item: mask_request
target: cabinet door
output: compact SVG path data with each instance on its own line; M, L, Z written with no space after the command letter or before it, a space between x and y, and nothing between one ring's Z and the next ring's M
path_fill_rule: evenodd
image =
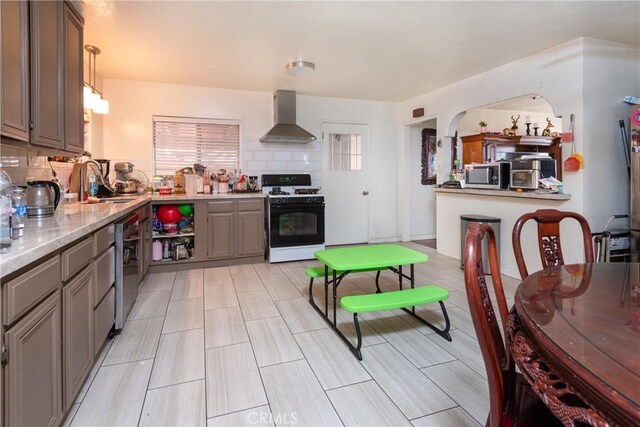
M64 393L64 408L65 412L73 404L74 400L91 368L94 354L93 334L94 330L93 323L93 298L92 294L94 277L93 264L84 269L81 273L63 288L63 339Z
M151 258L151 238L152 234L151 227L151 222L148 218L140 224L140 234L139 239L141 259L139 264L141 269L140 275L141 279L140 283L142 283L142 280L147 273L150 266Z
M82 154L84 150L83 77L83 25L76 15L66 3L64 9L64 58L65 92L64 118L65 122L65 149L70 152Z
M31 117L33 124L31 139L31 144L61 149L64 149L64 125L63 58L62 39L63 11L64 3L60 1L30 1L31 33Z
M236 214L232 212L225 213L220 213L208 214L207 220L208 234L208 259L225 259L234 257L235 241L235 218Z
M16 2L10 1L0 2L1 16L1 66L2 120L0 128L0 133L4 136L18 140L28 142L29 138L29 57L28 4L26 0Z
M59 424L62 416L61 349L61 313L60 292L56 291L20 321L5 334L5 343L9 352L7 364L4 369L5 425L14 426L51 426Z
M244 212L238 212L238 256L243 256L262 255L264 252L264 236L265 232L263 211Z

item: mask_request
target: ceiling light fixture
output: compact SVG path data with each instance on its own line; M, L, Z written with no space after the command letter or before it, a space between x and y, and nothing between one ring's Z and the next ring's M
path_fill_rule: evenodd
M315 64L311 62L307 61L300 60L298 61L294 61L287 64L285 68L288 74L295 76L302 76L311 75L315 69Z
M101 53L100 49L91 45L85 45L84 47L89 53L89 82L84 81L84 108L92 109L94 113L103 114L109 114L109 102L105 99L102 98L102 93L96 89L96 56Z

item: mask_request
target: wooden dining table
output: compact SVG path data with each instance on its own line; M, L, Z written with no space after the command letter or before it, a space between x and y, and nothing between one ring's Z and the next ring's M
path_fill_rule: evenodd
M515 296L515 307L511 312L507 324L507 339L512 358L534 390L566 426L577 420L593 425L640 426L640 263L599 263L566 265L539 271L526 277L518 287Z

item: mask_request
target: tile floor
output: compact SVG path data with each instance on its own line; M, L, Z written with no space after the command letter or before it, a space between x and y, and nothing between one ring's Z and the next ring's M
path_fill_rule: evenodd
M363 314L363 361L359 363L307 302L308 284L303 268L319 264L313 261L247 265L151 274L145 281L123 331L106 346L65 422L73 426L117 425L121 426L198 425L221 426L255 425L454 426L477 426L485 423L488 410L488 389L483 363L468 310L462 274L458 261L436 254L432 248L409 242L409 247L428 253L430 261L416 266L416 285L436 284L450 290L450 298L446 303L452 323L452 342L448 342L400 310ZM340 296L371 292L375 272L349 275L341 285ZM340 329L350 336L354 335L351 314L339 312ZM418 309L436 323L442 320L435 304ZM393 290L397 286L392 272L384 272L381 281L382 289ZM504 283L510 304L518 280L505 277ZM321 286L314 286L318 302L324 301Z

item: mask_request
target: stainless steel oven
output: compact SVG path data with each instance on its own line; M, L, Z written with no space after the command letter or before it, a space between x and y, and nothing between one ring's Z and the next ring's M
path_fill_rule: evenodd
M121 220L115 223L116 278L115 292L116 318L115 327L116 331L122 329L130 311L138 295L138 288L149 268L149 255L150 235L149 207L145 207L135 211Z
M263 190L268 194L267 201L267 219L266 223L268 240L268 262L278 262L309 259L313 259L315 251L324 249L325 229L325 211L324 196L317 194L296 194L300 192L309 193L319 190L308 187L311 183L309 175L263 175ZM281 184L289 184L282 188Z

